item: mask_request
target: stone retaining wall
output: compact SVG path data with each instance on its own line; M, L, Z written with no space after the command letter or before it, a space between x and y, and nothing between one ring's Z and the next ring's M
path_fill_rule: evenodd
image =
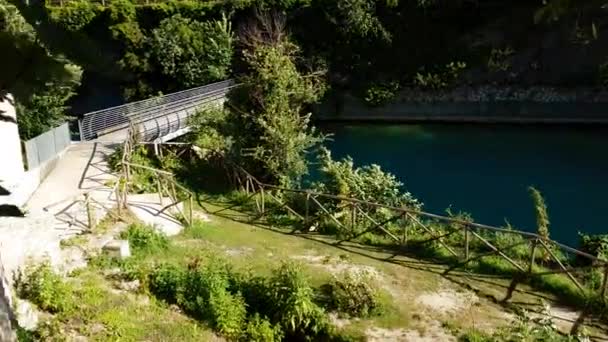
M450 91L429 92L412 89L403 92L393 101L381 107L371 107L362 100L350 94L338 95L315 108L316 119L334 121L384 121L405 122L412 121L445 122L532 123L608 123L608 92L585 89L562 91L553 88L505 89L480 87L482 88L461 88Z

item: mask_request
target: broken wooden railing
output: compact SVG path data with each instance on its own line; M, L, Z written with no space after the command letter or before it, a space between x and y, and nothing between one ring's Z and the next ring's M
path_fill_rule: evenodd
M608 285L608 262L586 253L534 233L486 225L455 217L448 217L425 212L406 207L397 207L351 198L316 192L309 190L291 189L263 183L238 166L233 166L233 176L238 187L248 194L247 198L255 201L255 210L258 217L267 217L275 211L286 214L306 229L314 228L322 219L328 220L344 231L349 231L348 238L335 242L338 244L355 239L369 232L379 232L391 240L398 247L408 247L411 235L424 236L428 238L422 242L436 242L450 255L451 265L445 270L444 274L491 256L498 257L513 267L512 282L505 300L510 299L512 293L519 282L527 277L540 277L555 274L565 275L578 289L584 299L597 294L605 304ZM586 287L577 273L592 271L601 272L601 285L593 289ZM517 236L506 245L498 245L491 237ZM297 207L285 200L285 196L299 196ZM580 261L574 266L569 266L568 262L574 259L560 256L575 256ZM378 210L391 214L387 217L377 217ZM337 218L335 207L343 214ZM457 243L448 243L449 238L456 239ZM441 227L449 229L437 229Z
M137 130L132 127L130 127L125 141L122 146L121 171L119 178L119 184L116 189L116 198L119 215L121 210L128 208L128 196L134 184L133 179L133 172L137 170L146 171L151 175L154 184L159 197L159 202L163 207L160 209L159 214L166 212L169 213L171 208L175 208L179 215L178 219L182 220L188 225L192 223L193 219L194 194L189 190L183 186L176 180L174 175L170 172L143 165L132 163L131 158L135 147L138 143ZM164 198L169 198L169 204L164 204ZM178 204L188 201L188 206Z

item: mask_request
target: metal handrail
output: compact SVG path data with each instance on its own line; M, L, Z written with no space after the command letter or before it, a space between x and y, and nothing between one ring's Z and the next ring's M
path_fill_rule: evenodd
M174 109L178 111L185 109L180 107L185 107L189 108L206 103L206 100L213 97L218 98L225 95L228 91L237 86L232 79L223 81L157 97L108 108L84 114L80 124L81 130L81 140L92 140L101 132L108 131L114 131L119 129L111 129L119 127L123 128L131 122L143 119L150 116L161 116L168 110Z

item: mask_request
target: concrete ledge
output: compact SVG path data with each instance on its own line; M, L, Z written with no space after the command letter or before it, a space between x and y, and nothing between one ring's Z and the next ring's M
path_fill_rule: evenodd
M10 187L11 194L7 196L0 196L0 203L14 205L18 207L23 207L38 187L54 169L59 161L65 154L69 146L68 146L53 158L48 160L32 170L26 171L18 182Z

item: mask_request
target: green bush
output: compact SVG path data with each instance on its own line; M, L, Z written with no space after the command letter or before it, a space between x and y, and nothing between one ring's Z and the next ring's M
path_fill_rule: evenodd
M259 276L254 276L250 273L245 275L241 275L237 281L236 279L236 288L242 295L246 302L250 312L255 312L265 316L270 316L273 312L273 299L271 295L270 284L267 278Z
M489 70L495 72L500 71L504 72L508 71L511 67L511 62L510 64L509 58L516 52L510 47L508 46L504 48L493 48L488 59L487 65Z
M121 171L122 163L121 165L124 147L121 143L111 154L110 154L106 156L106 161L111 171L116 173Z
M379 296L379 291L371 274L367 272L345 272L339 276L335 277L331 283L324 287L324 291L328 301L329 308L347 316L354 317L366 317L378 314L382 311L382 307Z
M178 290L184 280L185 272L182 268L172 265L161 265L149 275L149 286L150 292L159 298L169 303L176 303Z
M18 296L30 301L42 309L51 313L61 313L66 312L72 309L74 304L72 301L72 287L61 278L61 276L55 273L47 261L41 264L28 266L18 276L16 280L16 290Z
M375 107L383 105L389 102L395 98L400 88L399 82L391 82L386 84L375 84L369 87L366 91L364 100L369 106Z
M278 342L282 340L282 333L280 327L274 326L266 319L262 318L256 313L248 322L243 332L242 341L253 342Z
M70 0L63 6L50 9L50 19L69 31L75 32L82 29L94 20L93 19L104 10L99 6L87 0Z
M120 237L129 241L131 247L135 253L151 253L166 250L169 245L169 241L165 234L158 231L153 227L141 224L131 224L126 231L121 233Z
M466 63L462 62L452 62L439 69L435 72L420 72L415 75L413 83L420 88L432 90L437 90L445 88L451 85L459 77L461 72L466 68Z
M579 231L579 245L580 250L601 259L608 260L608 234L599 234L595 235L580 233ZM592 262L590 259L578 256L577 257L577 263L583 265L588 265Z
M209 309L208 305L211 295L212 290L217 289L229 289L233 276L231 268L225 261L217 259L212 259L204 265L190 265L188 270L184 276L182 284L179 288L176 296L178 304L191 313L199 318L205 319L209 319Z
M274 270L269 282L271 292L270 297L272 305L271 310L271 316L273 321L280 324L287 337L292 336L314 336L326 334L330 327L327 317L322 309L314 301L314 292L307 278L299 265L294 263L289 262L281 265L278 269Z
M179 13L163 20L157 28L153 30L149 39L149 51L152 61L166 78L178 84L180 88L186 88L193 87L224 79L229 75L233 49L233 36L230 23L225 17L220 21L213 21L201 22L182 17Z
M232 294L228 291L226 287L214 287L211 288L208 306L210 319L213 323L213 327L222 335L231 338L235 338L241 336L241 330L244 326L247 313L245 303L240 293Z

